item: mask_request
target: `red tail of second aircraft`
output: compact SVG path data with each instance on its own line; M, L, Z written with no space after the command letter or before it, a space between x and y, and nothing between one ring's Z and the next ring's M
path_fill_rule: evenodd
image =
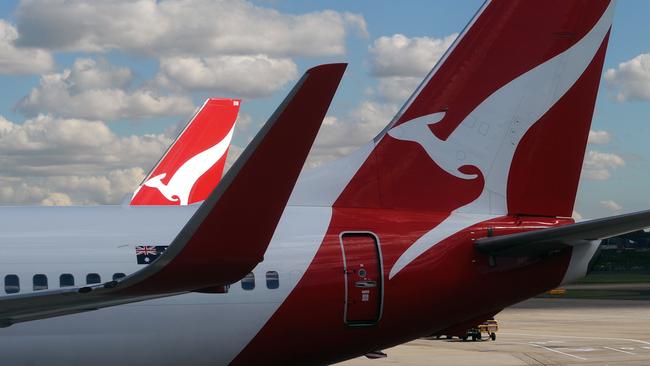
M208 99L154 168L135 192L131 201L130 205L186 205L205 200L221 179L239 108L240 100L232 99Z

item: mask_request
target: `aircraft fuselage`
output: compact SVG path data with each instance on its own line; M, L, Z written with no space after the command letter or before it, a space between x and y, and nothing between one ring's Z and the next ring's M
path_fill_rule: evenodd
M473 239L484 237L488 230L501 234L561 224L563 220L539 218L523 221L512 218L470 217L480 222L435 245L394 277L389 279L390 269L397 259L416 238L445 219L445 215L399 210L287 206L263 261L253 270L254 282L249 278L230 286L227 293L193 293L14 325L0 330L0 349L7 364L31 364L68 365L81 364L112 365L117 363L175 365L256 364L323 364L361 354L432 333L480 316L493 314L507 306L557 286L563 279L571 258L571 248L544 259L498 259L496 264L473 248ZM117 273L129 274L143 267L137 263L135 246L167 246L197 207L152 207L99 206L56 208L44 207L0 209L0 276L16 275L20 281L20 293L32 292L34 275L46 275L49 289L58 288L62 274L72 274L77 286L84 285L89 274L98 274L104 283ZM336 209L338 217L349 217L342 226L330 222Z

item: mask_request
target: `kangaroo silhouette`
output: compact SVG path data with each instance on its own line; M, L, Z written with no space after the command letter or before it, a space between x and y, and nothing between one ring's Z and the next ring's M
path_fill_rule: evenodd
M143 185L153 188L158 189L163 196L170 201L177 202L181 205L187 205L192 188L201 176L223 157L229 146L234 130L234 124L230 131L220 142L206 150L195 155L178 168L167 184L161 181L167 176L167 172L155 176L147 180Z

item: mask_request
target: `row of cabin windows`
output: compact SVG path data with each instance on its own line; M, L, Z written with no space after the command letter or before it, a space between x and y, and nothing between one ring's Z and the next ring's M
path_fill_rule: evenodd
M14 274L4 276L4 286L6 294L11 294L20 292L20 281L18 276ZM44 274L35 274L32 280L33 290L36 291L44 290L48 289L48 277ZM75 277L71 274L67 273L59 276L59 287L71 287L75 286ZM88 285L101 283L101 278L99 274L95 273L90 273L86 275L86 283ZM114 273L112 277L114 281L122 278L126 276L124 273Z
M4 283L5 293L11 294L20 292L20 281L18 276L14 274L5 275ZM44 274L35 274L32 282L34 291L44 290L48 289L48 277ZM279 289L279 273L276 271L266 271L266 287L269 289ZM59 275L59 287L71 287L75 286L75 277L71 274L68 273ZM255 275L251 272L241 280L241 286L243 290L253 290L255 287ZM86 284L91 285L101 283L101 278L99 274L95 273L90 273L86 275ZM115 273L112 277L114 281L125 277L125 273Z
M278 272L274 271L266 271L266 287L269 289L275 289L279 288L279 276ZM241 281L241 286L243 290L253 290L255 287L255 275L251 272L244 277Z

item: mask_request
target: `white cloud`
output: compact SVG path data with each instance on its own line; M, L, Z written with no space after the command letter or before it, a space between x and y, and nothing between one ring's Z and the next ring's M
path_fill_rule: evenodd
M15 42L18 37L18 33L15 27L3 20L0 20L0 74L40 74L51 70L54 66L54 62L50 53L41 49L31 48L19 48L15 46Z
M379 83L377 88L380 98L385 99L389 102L401 103L405 101L415 90L422 81L424 77L401 77L398 76L394 77L384 77L379 79Z
M43 176L9 177L0 177L0 204L6 204L74 205L102 204L119 204L127 194L131 193L144 177L144 171L140 168L110 170L104 174L92 175Z
M370 52L373 57L371 65L373 75L383 77L391 77L395 76L408 77L419 77L421 80L431 69L453 42L457 35L456 33L440 39L427 37L417 37L409 38L401 34L396 34L390 37L385 36L376 39L370 47Z
M589 132L588 139L588 143L591 144L606 144L610 142L611 138L611 137L610 133L606 131L594 130L590 130Z
M308 158L307 166L316 166L348 154L355 149L367 143L373 138L386 126L397 111L397 107L391 104L386 104L367 101L362 103L359 107L347 115L343 118L339 118L332 116L325 117L323 124L316 139L314 146Z
M637 100L646 101L650 101L650 53L646 53L637 56L630 60L620 63L617 68L608 69L605 74L605 80L608 87L612 89L616 89L617 93L616 97L618 101Z
M454 34L440 39L427 37L417 37L409 38L399 33L389 37L385 36L375 40L369 49L372 58L371 63L371 74L379 78L378 92L380 97L394 103L405 101L413 92L458 35Z
M179 86L189 90L207 90L219 93L224 93L241 97L257 97L270 95L297 77L297 66L291 59L283 58L272 58L265 55L225 55L214 57L203 58L197 57L168 57L160 59L160 71L157 80L160 84L169 87Z
M34 116L40 113L51 113L59 117L70 118L112 120L126 118L141 118L172 115L185 115L191 113L194 108L192 101L186 97L171 95L160 95L154 91L143 88L136 89L132 91L125 90L131 82L133 77L129 69L116 67L103 60L97 61L90 59L77 59L71 68L65 69L60 73L47 74L41 77L40 85L32 89L28 95L18 102L17 109L28 116Z
M153 55L184 55L253 54L311 56L342 55L345 51L345 38L350 31L367 36L365 21L361 15L326 10L299 15L285 14L241 0L220 1L210 0L116 0L112 1L56 0L22 0L16 12L16 16L20 37L19 44L58 50L96 52L117 49Z
M625 162L623 158L618 155L611 153L606 153L590 150L585 157L582 172L585 178L593 180L606 180L610 178L611 174L610 170L620 167L625 166Z
M0 178L0 201L4 204L68 204L119 203L124 195L131 192L144 177L145 173L162 155L173 139L167 134L118 137L103 122L74 119L62 119L41 115L18 125L0 117L0 164L3 168Z
M47 206L66 206L72 204L72 200L67 194L58 192L53 192L48 194L46 198L41 201L41 204Z
M600 201L600 204L607 209L613 212L615 212L619 211L623 209L623 207L616 202L612 200L602 200L604 201Z

